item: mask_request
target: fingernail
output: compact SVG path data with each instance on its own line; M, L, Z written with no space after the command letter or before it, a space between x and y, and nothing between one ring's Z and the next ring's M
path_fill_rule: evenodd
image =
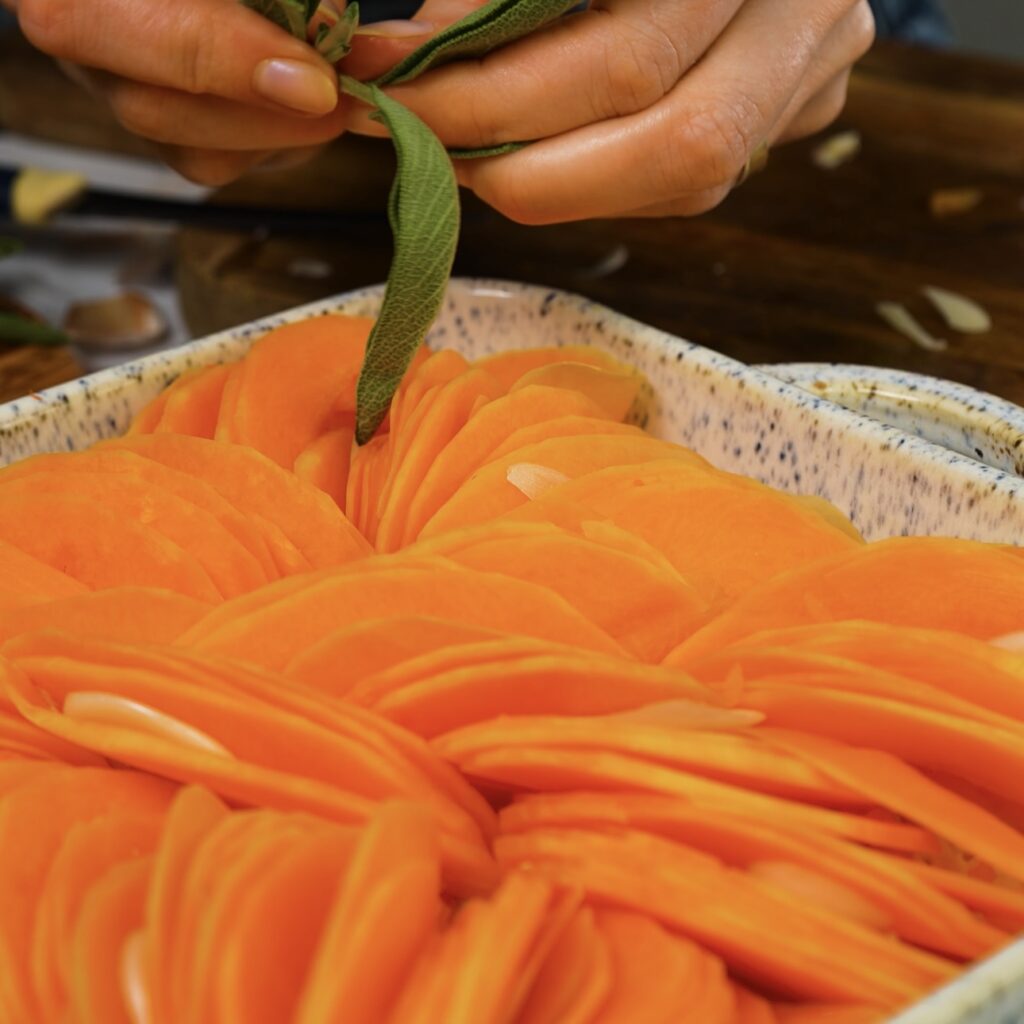
M389 20L364 25L358 28L355 34L361 36L385 38L410 38L430 35L434 27L431 23L422 21L400 20Z
M338 91L336 82L320 69L306 62L282 59L263 60L257 67L253 77L253 88L262 97L287 108L309 115L327 115L336 108L338 101Z

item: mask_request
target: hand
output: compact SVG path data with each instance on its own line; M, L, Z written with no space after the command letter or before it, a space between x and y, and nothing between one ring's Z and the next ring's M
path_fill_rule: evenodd
M587 11L569 16L539 32L483 58L442 67L388 92L423 118L449 147L474 148L514 141L539 140L518 152L500 157L456 163L460 182L514 221L536 224L600 217L691 215L713 208L729 193L757 148L806 136L828 126L843 109L851 67L874 41L874 24L867 0L595 0ZM443 26L480 4L479 0L427 0L416 19ZM357 77L380 72L394 61L382 46L371 54L358 47L349 59ZM350 128L379 135L363 109L353 109Z
M15 9L25 36L41 50L73 66L73 74L106 99L119 122L131 132L156 142L163 158L187 178L208 185L225 184L256 164L294 160L343 131L345 112L339 104L336 73L310 48L232 0L0 0Z

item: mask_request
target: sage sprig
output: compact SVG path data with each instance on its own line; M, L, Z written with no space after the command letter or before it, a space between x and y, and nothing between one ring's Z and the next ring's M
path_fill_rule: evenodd
M335 64L350 52L354 34L359 24L359 3L350 3L339 18L333 25L321 24L318 29L314 45L320 54L331 64Z
M341 91L374 108L371 117L387 127L397 155L397 170L387 206L394 242L394 252L380 312L370 336L357 385L356 440L361 445L370 440L387 414L391 400L416 351L441 308L454 259L460 220L457 185L450 160L500 155L522 147L516 142L478 149L447 152L432 131L414 114L382 91L381 86L409 81L435 65L460 57L478 56L530 33L570 10L578 0L492 0L429 40L374 83L362 83L348 76L340 76ZM240 0L246 6L264 15L298 38L306 40L319 0ZM358 6L350 4L340 19L317 30L314 45L332 64L348 53L358 22Z
M388 213L394 240L394 251L381 310L371 333L357 385L356 440L361 445L370 439L386 415L392 398L417 349L440 310L453 263L458 236L460 216L457 185L449 157L440 141L418 117L382 92L376 85L363 84L343 75L342 88L348 94L376 108L371 117L388 128L397 154L397 168L388 203Z
M309 25L320 6L320 0L241 0L242 5L260 14L303 42L309 42ZM322 23L318 26L313 45L329 63L335 64L350 52L352 38L359 22L359 3L350 3L335 21Z
M378 85L399 84L413 79L435 65L457 58L480 56L494 49L523 37L566 13L578 4L578 0L491 0L489 2L440 32L415 50L377 80Z

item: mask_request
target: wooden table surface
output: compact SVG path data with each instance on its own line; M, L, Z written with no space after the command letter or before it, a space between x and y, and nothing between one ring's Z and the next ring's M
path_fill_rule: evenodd
M812 142L774 152L768 167L711 214L691 220L624 220L530 228L510 223L469 198L456 274L522 280L581 292L624 313L749 362L837 361L899 367L953 379L1024 403L1024 66L880 43L854 75L847 112L833 130L856 129L863 137L863 150L853 161L833 171L820 170L811 161ZM388 228L380 221L330 237L264 238L187 229L180 236L178 273L186 315L197 333L385 278L390 251ZM252 178L224 191L225 200L299 205L311 202L336 210L381 209L391 173L388 144L343 138L306 169ZM919 292L925 284L951 288L980 302L991 313L995 327L985 336L958 337L947 330ZM881 322L874 308L880 300L902 301L931 331L951 341L947 352L926 352ZM935 189L980 188L984 199L972 212L937 219L929 210L929 197ZM10 101L12 72L0 55L0 119L21 130L40 123L39 111L26 113ZM134 148L97 115L95 133L107 146ZM52 137L82 140L81 113L73 131L48 118L44 132ZM307 275L312 260L322 276Z

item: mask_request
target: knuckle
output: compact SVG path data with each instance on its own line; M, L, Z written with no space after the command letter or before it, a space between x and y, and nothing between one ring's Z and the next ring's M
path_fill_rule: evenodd
M848 73L842 75L823 92L813 106L813 117L807 128L807 133L812 134L825 129L839 118L846 104L849 77Z
M73 5L64 0L21 0L17 8L20 27L28 40L39 49L53 56L70 56L71 42L74 36L73 15Z
M851 15L853 19L853 34L857 50L856 59L860 58L870 50L875 41L877 32L874 14L867 0L859 0Z
M849 73L842 76L827 92L823 100L822 118L823 122L822 127L826 127L838 119L846 106L849 81Z
M108 94L108 101L115 118L121 126L131 133L155 141L170 141L166 133L162 131L158 108L148 90L127 83L111 88Z
M498 113L499 105L495 103L490 90L469 90L465 103L461 105L464 121L459 131L459 135L467 140L469 146L497 144L506 141L501 131L501 122Z
M176 49L180 60L178 88L186 92L197 95L208 92L215 68L216 55L214 51L214 44L220 34L216 30L217 26L207 24L198 9L190 15L188 22L182 29L181 38L187 42Z
M240 177L248 167L248 161L242 163L242 158L229 154L197 149L179 149L167 161L182 176L193 183L208 187L218 187L226 185Z
M633 30L626 39L618 38L609 45L603 59L598 65L603 80L593 93L605 97L606 109L598 112L602 116L625 116L647 108L665 96L674 86L682 74L682 61L678 46L670 36L653 28L643 30Z
M666 216L683 218L698 216L711 211L721 204L731 192L730 188L722 186L717 188L705 190L687 195L673 201L664 212Z
M695 113L686 120L680 130L671 134L669 142L662 150L658 172L668 192L709 190L732 184L739 176L753 147L747 123L751 120L747 111L737 112L736 107L727 105Z
M732 190L730 186L720 186L694 194L688 205L686 216L697 216L714 210L728 197Z
M476 190L477 196L504 216L515 223L527 226L539 226L550 222L550 218L544 217L530 197L528 190L522 186L518 177L504 176L496 180L492 179Z

